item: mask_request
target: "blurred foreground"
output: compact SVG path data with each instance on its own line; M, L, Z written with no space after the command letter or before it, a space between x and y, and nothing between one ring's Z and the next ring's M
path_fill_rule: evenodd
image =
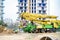
M5 34L1 33L0 36L0 40L51 40L49 39L54 40L60 40L60 33L56 32L58 33L23 33L11 34ZM47 38L43 39L42 38L44 37L49 37L50 39Z

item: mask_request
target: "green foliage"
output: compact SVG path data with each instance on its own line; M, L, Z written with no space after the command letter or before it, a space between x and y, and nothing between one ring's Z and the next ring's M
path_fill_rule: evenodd
M5 24L2 24L2 26L6 26L7 28L7 24L3 23Z
M4 24L2 23L4 22L0 20L0 25Z
M8 27L7 26L7 24L0 20L0 25Z
M30 23L28 23L28 24L23 30L26 32L32 32L35 28L36 30L36 25L34 25Z

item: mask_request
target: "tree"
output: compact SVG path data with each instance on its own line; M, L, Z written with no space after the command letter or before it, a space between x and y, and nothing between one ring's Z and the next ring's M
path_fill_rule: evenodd
M0 25L4 24L2 23L4 22L0 20Z
M7 27L7 24L0 20L0 25Z

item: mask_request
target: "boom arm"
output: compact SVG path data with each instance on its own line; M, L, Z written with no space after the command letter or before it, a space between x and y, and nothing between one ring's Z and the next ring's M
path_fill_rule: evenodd
M47 24L54 23L54 27L56 27L57 29L56 22L60 23L60 20L45 20L47 19L43 20L38 19L41 18L49 18L56 19L58 17L56 16L52 16L44 14L39 14L27 13L23 13L19 16L22 18L26 20L28 20L32 22L34 22L40 24Z

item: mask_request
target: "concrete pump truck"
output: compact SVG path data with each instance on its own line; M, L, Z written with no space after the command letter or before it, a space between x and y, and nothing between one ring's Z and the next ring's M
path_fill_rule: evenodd
M19 27L21 28L22 27L25 33L26 32L30 32L28 33L33 32L33 33L37 32L35 33L39 32L37 33L42 32L56 32L57 29L60 29L60 20L57 20L57 16L53 16L44 14L40 14L28 13L24 13L20 14L21 20L24 20L22 19L26 20L26 21L25 25L26 23L25 27L23 21L22 24L23 22L22 26L21 23Z

